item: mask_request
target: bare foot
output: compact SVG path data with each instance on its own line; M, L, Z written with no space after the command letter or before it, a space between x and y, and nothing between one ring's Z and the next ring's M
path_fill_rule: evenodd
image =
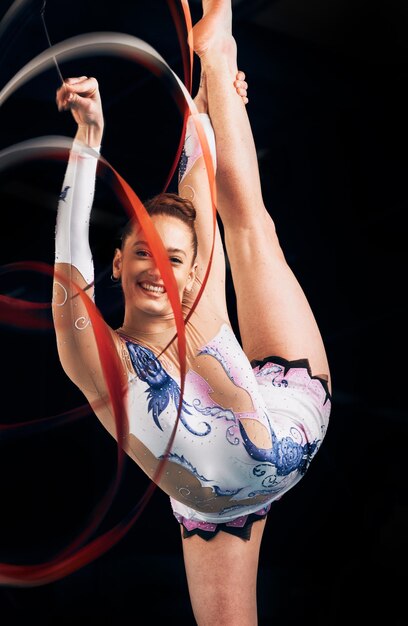
M216 51L228 51L234 46L235 42L232 35L232 15L231 0L203 0L203 16L192 29L192 36L189 36L189 45L193 47L194 52L201 58L210 50Z

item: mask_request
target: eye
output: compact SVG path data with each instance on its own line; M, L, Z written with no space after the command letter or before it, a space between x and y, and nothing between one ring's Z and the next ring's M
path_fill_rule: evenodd
M176 257L170 257L170 259L171 263L180 264L182 264L182 260L180 258Z
M144 257L144 258L149 256L149 255L148 251L144 250L136 250L135 254L140 257Z

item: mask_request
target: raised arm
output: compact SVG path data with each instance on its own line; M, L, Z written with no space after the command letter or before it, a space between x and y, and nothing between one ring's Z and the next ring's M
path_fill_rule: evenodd
M184 148L180 165L178 190L180 195L192 201L197 211L196 228L198 239L198 254L197 258L198 266L197 277L198 281L202 281L208 265L213 242L213 218L211 192L211 178L208 174L202 148L194 119L190 116L187 123ZM217 223L216 228L214 251L212 265L205 292L206 304L216 308L221 315L228 318L225 291L225 254L219 228ZM217 170L216 147L216 140L213 127L208 112L208 99L205 73L202 72L199 90L194 100L199 114L198 120L204 130L211 153L212 161L215 175ZM248 103L247 86L243 72L237 72L236 99Z
M93 329L86 304L86 298L93 300L94 295L93 282L93 261L88 239L90 215L94 196L96 173L98 158L97 152L90 154L89 148L99 151L103 133L104 123L98 84L94 78L81 77L68 79L57 92L56 100L59 110L70 110L77 124L77 131L70 154L58 206L56 229L54 279L52 309L58 352L62 367L68 376L91 401L106 395L105 383ZM118 346L118 340L113 330L105 324L106 335L114 346Z

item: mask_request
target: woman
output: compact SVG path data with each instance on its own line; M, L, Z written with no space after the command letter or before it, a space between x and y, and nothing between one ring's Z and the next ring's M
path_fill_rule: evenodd
M225 253L218 229L210 273L197 307L190 313L206 272L213 244L213 220L207 172L194 124L189 118L179 173L179 194L161 194L145 204L166 251L173 271L186 324L187 368L184 394L174 440L168 450L180 399L180 372L175 331L175 319L164 282L140 225L132 221L124 232L121 248L114 253L112 277L121 281L125 304L124 320L120 329L107 329L119 356L128 405L129 431L122 443L127 453L170 496L174 514L181 526L183 551L193 611L198 624L251 625L257 624L256 585L260 544L270 504L300 480L324 438L330 414L330 373L323 342L306 297L284 258L272 220L263 203L256 153L245 105L247 101L245 76L238 72L236 44L232 34L231 0L203 0L203 17L194 28L192 44L200 60L203 79L195 101L213 153L216 169L217 209L224 228L226 246L236 294L242 349L233 333L228 317L225 289ZM116 429L99 355L84 300L75 296L79 285L92 298L93 266L88 240L89 215L93 197L97 159L81 150L81 143L98 149L102 141L103 117L97 82L91 78L68 79L56 95L59 109L71 109L78 126L59 204L56 234L56 257L53 308L59 355L65 372L84 394L105 427L115 438ZM165 457L164 471L157 474Z

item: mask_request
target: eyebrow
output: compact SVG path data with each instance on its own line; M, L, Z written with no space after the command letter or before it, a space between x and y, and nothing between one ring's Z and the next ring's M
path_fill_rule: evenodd
M169 247L171 248L167 248L167 252L173 254L181 254L186 257L187 256L185 252L181 249L175 248ZM147 247L149 247L149 246L148 242L140 240L140 241L135 242L132 247L135 247L139 245L143 245Z

